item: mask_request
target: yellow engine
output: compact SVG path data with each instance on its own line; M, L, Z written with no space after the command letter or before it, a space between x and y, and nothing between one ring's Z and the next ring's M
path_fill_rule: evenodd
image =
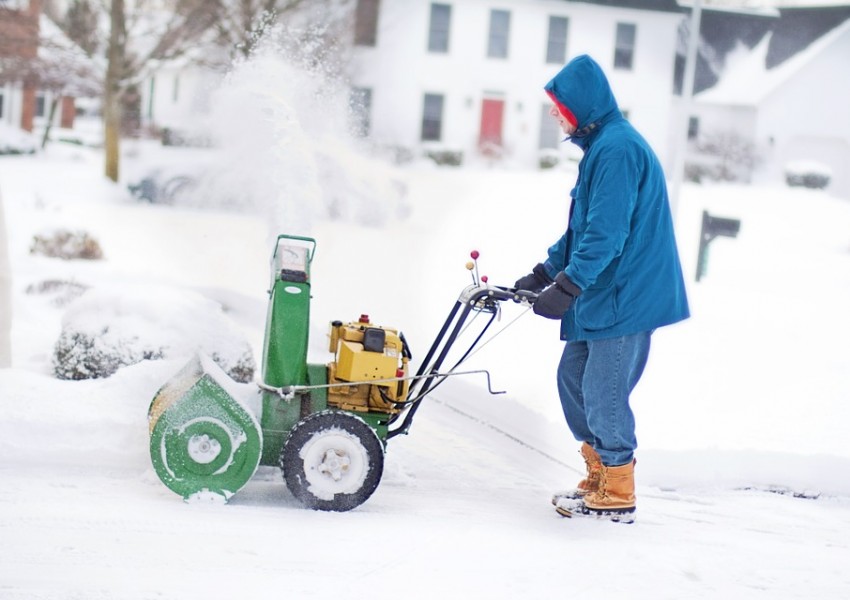
M345 324L335 320L331 325L329 350L335 354L335 360L328 365L328 381L331 385L352 382L352 386L334 385L328 389L328 404L339 408L364 412L371 411L397 413L402 408L396 403L403 403L407 398L409 383L406 379L408 370L408 358L402 338L396 330L370 324L368 315L361 315L360 321Z

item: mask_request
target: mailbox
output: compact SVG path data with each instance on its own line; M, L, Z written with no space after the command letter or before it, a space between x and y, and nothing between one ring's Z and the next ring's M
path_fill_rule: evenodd
M739 232L741 223L739 219L723 218L709 215L708 211L703 211L696 275L696 280L698 283L706 271L708 258L708 247L711 241L720 236L736 238Z

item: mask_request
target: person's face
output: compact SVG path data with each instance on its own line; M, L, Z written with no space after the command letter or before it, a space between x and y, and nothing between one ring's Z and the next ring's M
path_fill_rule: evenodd
M556 105L553 104L550 109L549 112L550 115L557 120L562 130L565 135L570 135L574 133L576 129L565 117L561 114Z

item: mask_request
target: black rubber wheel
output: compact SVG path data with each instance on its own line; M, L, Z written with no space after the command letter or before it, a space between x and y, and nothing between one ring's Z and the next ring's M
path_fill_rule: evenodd
M327 511L348 511L360 505L370 497L377 487L382 476L384 457L383 445L374 430L360 418L352 414L334 410L330 410L310 415L298 423L291 431L282 449L280 462L286 484L291 493L308 508Z

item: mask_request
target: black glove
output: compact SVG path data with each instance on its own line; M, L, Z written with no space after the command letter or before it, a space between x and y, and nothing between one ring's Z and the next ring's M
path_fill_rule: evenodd
M581 289L577 286L568 278L564 272L559 272L555 279L553 284L540 293L533 305L533 310L535 314L552 319L561 319L563 315L570 307L574 299L581 293Z
M540 292L547 286L553 283L554 280L548 275L543 264L539 262L534 268L531 273L517 280L514 285L514 289L519 290L524 290L536 293Z

